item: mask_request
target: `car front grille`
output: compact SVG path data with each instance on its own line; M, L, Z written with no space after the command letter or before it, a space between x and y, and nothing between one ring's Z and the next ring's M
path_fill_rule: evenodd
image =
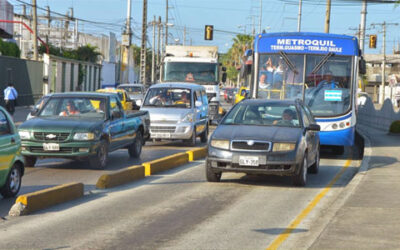
M41 141L58 142L62 142L67 140L70 134L68 133L49 132L34 132L34 138L37 140Z
M232 141L232 150L236 150L241 151L241 150L246 151L269 151L271 146L271 143L266 141L259 141L245 140L241 140L239 141Z
M154 133L174 133L176 129L176 127L174 126L151 126L150 129L151 132Z
M56 151L46 151L40 146L32 146L28 148L30 152L35 153L71 153L75 152L75 149L72 147L60 147L60 150Z

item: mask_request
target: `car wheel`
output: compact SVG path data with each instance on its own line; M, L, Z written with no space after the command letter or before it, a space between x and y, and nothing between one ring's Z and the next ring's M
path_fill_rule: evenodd
M293 184L296 186L304 186L306 185L307 177L307 157L305 154L304 157L302 164L301 164L299 172L294 176L293 177Z
M34 167L36 163L37 159L37 157L29 156L24 156L25 163L25 167Z
M320 154L320 152L319 147L316 153L316 159L315 163L308 168L308 173L317 174L319 171Z
M106 141L107 140L102 140L99 147L98 147L96 155L90 158L89 161L91 168L103 170L106 166L108 158L108 145Z
M194 127L192 135L190 139L186 140L185 141L187 145L192 147L196 145L196 127Z
M21 166L17 164L14 164L9 173L5 184L1 189L0 192L4 198L15 197L19 191L20 189L21 184L22 174Z
M136 158L140 157L141 151L142 151L142 147L143 143L142 144L143 138L142 140L142 135L141 131L138 131L136 135L136 137L134 141L128 148L128 152L130 157L132 157Z
M222 174L221 172L219 173L214 172L211 167L208 160L206 160L206 178L208 182L220 182Z
M207 124L206 127L203 133L202 132L200 139L201 137L201 142L204 143L206 143L208 139L208 132L209 128Z

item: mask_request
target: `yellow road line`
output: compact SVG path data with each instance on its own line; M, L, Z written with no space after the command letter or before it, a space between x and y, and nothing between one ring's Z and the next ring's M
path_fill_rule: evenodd
M276 249L282 244L297 227L302 221L312 210L319 202L328 192L331 188L337 181L342 175L345 171L350 165L352 161L351 159L348 159L345 163L343 167L340 171L316 197L311 201L308 205L290 224L285 230L285 231L278 236L267 248L267 250L271 250Z

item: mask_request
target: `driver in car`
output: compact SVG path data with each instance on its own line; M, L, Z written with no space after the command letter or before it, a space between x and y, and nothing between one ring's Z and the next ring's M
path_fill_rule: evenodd
M285 109L282 114L282 118L281 120L277 120L272 123L275 125L292 126L294 126L295 125L293 121L295 114L293 110L289 109Z

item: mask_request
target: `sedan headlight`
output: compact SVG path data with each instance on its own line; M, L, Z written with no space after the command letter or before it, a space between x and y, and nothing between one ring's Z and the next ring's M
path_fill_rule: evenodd
M28 131L20 131L18 132L21 140L29 140L31 137L31 133Z
M295 143L274 143L273 146L273 152L277 152L290 151L294 150L296 145Z
M220 140L212 139L210 145L213 147L222 149L229 150L230 146L230 141L228 140Z
M181 121L182 122L191 122L189 123L193 122L193 117L194 117L193 113L189 113L183 117Z
M83 141L89 140L93 140L95 137L94 133L75 133L74 137L73 138L74 140Z

